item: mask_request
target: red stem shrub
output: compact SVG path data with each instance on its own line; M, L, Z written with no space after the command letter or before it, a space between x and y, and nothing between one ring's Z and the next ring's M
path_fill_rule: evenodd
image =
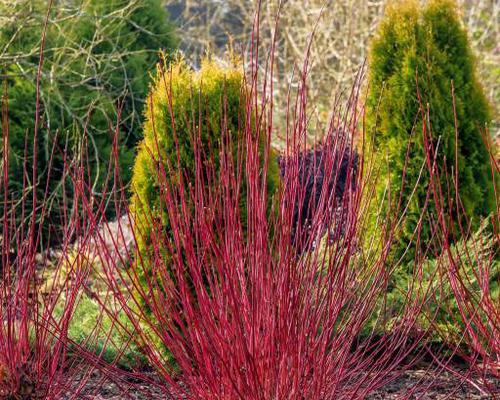
M434 240L432 244L435 248L439 279L443 287L443 281L455 300L452 310L450 306L445 310L452 319L452 324L461 328L460 334L450 335L439 331L444 341L454 348L455 353L467 361L472 371L477 373L480 378L480 390L493 395L498 394L498 381L500 377L500 259L500 238L498 230L500 219L500 205L496 196L496 211L482 222L483 227L477 232L473 231L473 226L477 225L477 221L473 222L470 214L466 210L459 195L452 200L453 206L446 202L446 194L452 192L458 193L459 181L456 169L452 171L446 171L446 180L438 180L432 173L430 191L436 205L437 213L427 221L433 230ZM423 133L428 167L433 173L436 168L432 160L432 155L437 153L439 144L432 141L429 133L432 129L428 115L430 111L422 103L419 91L420 110L423 122ZM491 175L493 189L496 194L500 175L499 165L495 157L495 146L491 139L489 132L483 132L483 139L490 155ZM453 81L451 84L453 101L452 108L456 109ZM458 137L459 131L455 111L455 136ZM449 210L457 210L454 214Z
M65 167L62 173L72 180L73 205L70 211L63 195L60 220L64 221L59 257L51 258L51 250L46 247L51 238L42 239L42 231L50 204L49 182L50 173L45 187L38 188L37 154L38 148L37 143L40 132L40 85L44 55L43 51L48 21L47 17L41 43L40 59L37 76L36 110L34 110L34 132L32 145L26 138L24 164L24 178L22 194L15 198L9 189L9 114L7 89L1 99L2 161L1 167L0 194L2 205L0 245L2 249L2 257L0 265L0 398L13 399L60 399L63 395L69 399L79 399L89 373L100 363L95 359L89 364L92 356L68 338L68 328L87 280L91 265L87 261L91 236L94 228L82 212L81 195L88 201L92 196L89 190L87 156L83 151L79 159L68 160L65 151L52 145L47 170L51 171L55 153L62 155ZM62 316L56 313L57 306L63 309ZM47 15L53 3L49 2ZM49 230L52 221L48 221ZM66 193L65 186L61 192ZM96 321L96 332L99 327Z
M61 256L54 260L49 259L49 251L41 244L39 227L43 224L47 202L45 198L26 203L31 188L25 183L24 196L20 200L9 195L8 168L8 131L7 100L6 95L2 102L3 163L0 190L3 206L1 243L2 251L0 289L0 397L16 399L59 399L60 395L69 389L68 383L78 370L79 362L75 359L69 360L67 330L88 272L84 259L86 244L90 237L86 231L86 223L81 214L66 215L67 223L61 249ZM33 211L27 224L17 225L15 215L24 215L26 209ZM62 304L64 311L60 318L56 318L54 312L56 305ZM80 366L82 374L89 368ZM78 389L71 398L78 398ZM78 245L72 243L76 238Z
M145 271L115 268L118 261L104 245L99 251L110 288L131 322L136 338L151 363L163 378L163 388L166 393L197 399L360 399L395 378L422 356L429 333L418 327L417 318L424 310L429 293L422 290L416 267L414 283L400 314L388 324L382 317L376 323L376 329L365 332L366 322L373 317L378 302L384 297L392 270L385 262L392 241L391 234L381 245L383 252L366 253L358 244L363 234L365 198L371 194L362 178L363 160L355 157L352 143L359 122L358 101L359 84L353 91L344 111L335 108L322 144L322 156L311 161L319 168L306 168L307 158L302 156L308 124L305 71L302 76L294 109L288 109L286 160L280 189L274 200L273 209L269 212L266 179L271 134L273 130L272 105L267 95L272 92L272 70L258 71L257 62L250 62L246 116L255 116L256 123L249 118L239 124L243 131L239 143L233 143L227 128L224 101L222 106L221 145L211 153L202 150L199 125L210 122L191 116L190 124L196 171L192 180L178 166L157 157L158 149L151 149L150 153L157 166L160 202L169 220L169 232L153 217L147 239L152 247L146 289L137 283ZM295 218L297 205L303 204L311 185L316 190L315 201L307 203L306 218ZM244 222L240 210L242 187L246 188L247 217ZM336 197L333 190L344 179L344 191ZM340 231L332 240L324 240L325 232ZM268 151L258 152L263 136ZM181 178L174 184L167 178L174 173ZM391 231L390 221L379 228ZM175 361L173 367L165 349L171 353ZM97 231L96 240L103 240ZM147 312L140 304L147 304Z
M461 237L471 238L461 217L454 224L443 203L444 184L438 181L434 145L429 139L426 114L421 115L430 184L425 197L432 198L439 212L428 220L425 205L411 238L419 246L423 224L430 224L433 240L417 255L402 305L390 314L386 296L396 265L387 262L406 209L377 222L378 242L365 248L368 216L373 195L370 161L355 153L353 141L363 141L365 135L358 132L365 107L358 99L362 73L344 108L336 103L320 144L307 152L305 146L310 120L307 99L308 54L299 77L297 97L290 97L285 126L286 146L280 187L271 202L267 182L271 137L276 127L273 118L273 49L264 65L259 66L257 22L247 69L245 116L238 124L241 134L233 135L228 126L227 97L221 103L220 147L207 149L202 146L201 125L211 123L202 116L186 115L194 157L194 174L189 174L173 161L160 158L158 148L151 148L162 210L168 217L168 229L152 216L147 238L141 238L137 227L131 230L135 243L148 241L152 251L147 263L134 261L143 254L119 246L125 239L124 228L118 224L118 238L107 235L105 194L97 202L89 184L85 152L79 161L65 160L65 173L72 179L73 209L64 208L65 233L60 257L54 263L51 283L41 288L49 267L49 257L39 236L48 200L33 195L29 206L24 196L15 207L8 189L8 107L6 95L2 104L3 159L1 189L3 205L0 298L0 397L22 399L82 398L88 376L94 368L103 368L112 379L128 376L68 339L68 328L96 257L100 259L109 294L94 298L125 334L133 337L162 378L159 384L165 393L194 399L249 400L291 399L361 399L397 377L428 353L435 358L427 373L449 368L449 359L427 351L436 312L429 305L447 280L456 299L464 334L451 343L455 351L483 373L485 390L494 391L485 373L498 375L498 310L488 284L498 249L498 231L494 229L496 244L484 255L485 244L472 241L472 251L458 258L449 241L455 226L462 228ZM135 215L128 211L119 174L117 128L108 175L116 209L134 225ZM443 256L448 262L439 264L437 286L425 283L424 256ZM17 227L13 215L30 207L28 224ZM462 272L465 263L473 265L473 278L479 287L478 292ZM61 317L55 318L54 309L62 303L65 309ZM424 386L417 384L405 396L409 398ZM119 310L127 316L129 324L117 317ZM460 344L467 343L471 351L462 351ZM149 380L148 375L140 372L134 375ZM33 167L31 182L38 181ZM245 195L246 213L240 208ZM148 265L148 271L140 271L141 265ZM175 184L168 178L175 173ZM35 143L39 122L35 124ZM423 315L428 325L420 324Z

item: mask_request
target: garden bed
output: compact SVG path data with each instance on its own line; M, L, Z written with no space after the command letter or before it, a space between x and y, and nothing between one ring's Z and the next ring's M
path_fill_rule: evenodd
M405 372L393 382L386 385L368 396L366 400L385 400L405 398L411 391L416 390L410 399L433 400L443 399L480 400L494 399L494 396L482 394L471 384L464 381L450 372L442 372L437 376L429 372L427 366L419 366ZM100 372L95 371L87 383L82 397L91 400L119 400L123 399L146 400L178 400L164 395L159 387L151 383L132 381L119 385L105 380ZM490 383L500 391L500 379L490 378ZM158 378L154 373L148 374L152 381ZM455 366L455 371L460 371L461 366ZM471 377L473 382L478 381L478 377ZM80 382L76 381L74 386L78 386Z

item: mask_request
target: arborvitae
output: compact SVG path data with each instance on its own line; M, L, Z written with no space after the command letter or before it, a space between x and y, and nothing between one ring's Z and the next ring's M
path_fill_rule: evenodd
M45 37L44 58L40 85L40 123L37 154L38 182L34 184L38 189L38 199L43 198L50 171L49 198L46 205L47 219L57 228L62 210L71 211L71 203L63 204L63 186L66 191L66 202L71 200L71 179L64 178L65 162L69 163L80 152L83 136L87 138L90 175L95 193L100 193L107 174L115 125L120 122L120 136L119 155L125 184L130 180L135 147L140 137L143 104L147 94L150 77L148 72L157 64L159 50L170 52L176 47L175 34L161 0L130 1L126 0L84 0L76 3L66 0L56 0L52 5ZM37 70L40 59L40 49L48 3L43 0L24 0L0 5L0 12L8 16L0 28L0 47L4 50L0 57L0 73L3 96L6 84L9 105L10 157L10 193L18 199L23 192L25 144L27 144L26 167L31 172L34 149L32 148L35 119ZM52 152L53 158L51 170L48 170ZM60 237L60 232L53 232L53 238ZM122 109L119 121L117 109Z
M488 149L483 134L491 118L489 105L476 76L474 59L467 35L454 2L449 0L430 0L423 8L415 1L396 2L388 7L385 16L371 45L368 101L367 108L369 154L374 157L377 175L375 206L372 211L372 233L376 233L374 226L378 207L385 195L382 220L387 220L387 216L398 217L394 214L401 194L401 210L409 205L401 227L398 231L392 255L399 258L412 239L414 243L404 257L408 261L414 258L417 246L412 236L423 210L430 181L430 174L425 162L424 137L422 133L422 107L430 122L427 127L430 142L437 151L438 174L435 179L443 185L444 201L447 214L456 221L455 194L454 188L455 162L458 166L458 185L461 202L474 227L478 226L481 219L495 210L495 201ZM431 236L429 220L424 215L420 244L426 244ZM458 135L456 145L452 87L454 87ZM436 212L432 194L427 209L427 216ZM386 201L389 192L391 196L391 202ZM418 181L422 165L424 171ZM405 175L402 189L403 171Z
M162 179L168 179L169 183L180 184L179 174L183 174L185 186L193 185L196 166L194 144L195 138L200 138L205 163L209 163L217 174L218 169L223 128L228 131L235 148L231 149L236 162L236 145L244 145L246 103L248 94L242 69L237 61L224 66L208 58L202 62L200 71L194 71L182 58L165 69L161 62L158 67L156 79L152 86L145 110L144 137L138 148L138 152L134 166L131 187L133 194L131 203L138 239L138 259L136 266L141 281L148 270L148 260L152 251L151 236L155 234L159 222L162 229L161 234L169 235L168 214L161 195ZM267 176L267 186L270 199L279 182L279 170L276 155L271 151ZM245 186L243 182L240 195L240 208L242 227L246 226ZM262 156L265 143L262 139L260 146ZM157 163L163 163L162 169ZM168 258L167 252L162 254Z

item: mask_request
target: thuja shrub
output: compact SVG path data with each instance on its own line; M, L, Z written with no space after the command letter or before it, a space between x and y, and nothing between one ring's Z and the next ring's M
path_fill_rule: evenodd
M207 58L202 63L199 71L194 70L181 58L166 68L164 63L159 64L156 78L152 86L146 107L144 130L144 138L139 145L138 152L133 170L131 207L138 236L138 259L135 266L142 282L146 283L150 259L156 251L168 258L168 250L165 246L156 249L152 247L151 236L159 233L154 231L160 226L163 233L171 231L170 224L162 193L165 185L192 185L196 172L195 154L199 146L203 152L214 156L206 161L217 167L211 171L216 175L206 178L207 185L218 179L218 166L223 152L229 152L235 162L239 154L245 151L241 145L242 136L247 133L244 129L246 123L253 126L257 123L253 115L246 116L246 103L248 99L248 89L245 85L243 70L238 61L234 60L225 65ZM269 161L267 185L271 195L279 179L278 166L274 154ZM242 219L246 224L246 190L243 186L240 201ZM230 140L222 150L222 139L226 132ZM267 143L261 140L258 146L262 151ZM240 172L245 173L244 169L240 166ZM190 208L195 205L188 202ZM167 182L160 181L164 178Z
M432 196L428 196L430 174L426 159L426 146L432 147L432 159L438 166L439 180L449 183L450 190L443 200L449 217L454 218L464 210L469 215L473 227L477 228L482 218L496 210L487 143L490 139L482 134L491 118L490 108L476 76L475 64L466 31L462 24L454 0L429 0L423 8L415 1L396 2L388 6L385 16L371 45L368 101L367 106L367 151L374 159L374 176L378 176L374 195L378 199L372 203L381 209L372 211L373 219L393 216L397 219L406 210L395 231L391 233L398 243L392 248L392 259L403 257L407 262L419 255L432 235L430 224L418 225L422 213L436 214L436 205ZM427 145L422 131L427 124L429 141ZM455 201L457 186L460 202ZM460 231L454 230L449 235L459 235Z
M82 146L88 146L89 174L97 195L107 176L107 162L111 155L113 135L109 130L111 125L120 120L120 157L125 184L130 180L135 147L139 139L142 113L150 79L148 72L156 65L160 48L171 53L176 46L176 40L166 12L160 0L133 1L115 0L108 1L88 0L77 2L65 1L24 0L17 2L3 2L0 6L2 21L0 29L0 72L2 84L6 85L9 102L10 146L10 191L19 195L23 192L23 179L27 178L28 184L38 187L38 196L42 196L49 181L46 220L52 223L51 238L61 239L61 233L56 229L65 223L60 219L63 203L72 200L71 180L64 173L66 164L75 160ZM30 170L34 161L33 135L36 98L36 76L41 56L40 45L44 35L44 62L41 69L40 92L40 133L37 143L37 165L39 182L32 182L23 173L24 162ZM44 17L48 12L49 22L44 31ZM52 170L48 171L49 157L53 157ZM49 233L46 225L42 233Z

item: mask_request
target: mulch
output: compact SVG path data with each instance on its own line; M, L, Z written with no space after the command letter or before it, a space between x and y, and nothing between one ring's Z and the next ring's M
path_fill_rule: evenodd
M430 374L426 368L417 368L403 372L397 379L371 394L365 400L415 399L428 400L493 400L500 399L500 380L489 377L489 381L492 389L499 391L495 394L483 394L476 388L456 375L449 372L442 372L438 375ZM182 400L170 397L158 386L151 383L130 381L120 385L104 380L100 372L95 371L87 382L81 399L92 400L120 400L124 399L141 400ZM152 382L158 378L154 373L145 374ZM472 382L477 381L478 378L471 377ZM78 380L74 384L79 385Z
M498 397L491 394L483 394L474 386L456 375L449 372L442 372L437 375L429 376L428 371L421 369L414 369L405 372L397 379L393 382L386 385L374 393L367 397L367 400L383 400L409 398L410 399L433 400L451 399L472 400L482 400L497 399ZM498 395L500 395L500 380L489 377L490 385L498 390ZM478 380L476 377L470 377L473 382ZM410 393L412 397L405 397L409 395Z

